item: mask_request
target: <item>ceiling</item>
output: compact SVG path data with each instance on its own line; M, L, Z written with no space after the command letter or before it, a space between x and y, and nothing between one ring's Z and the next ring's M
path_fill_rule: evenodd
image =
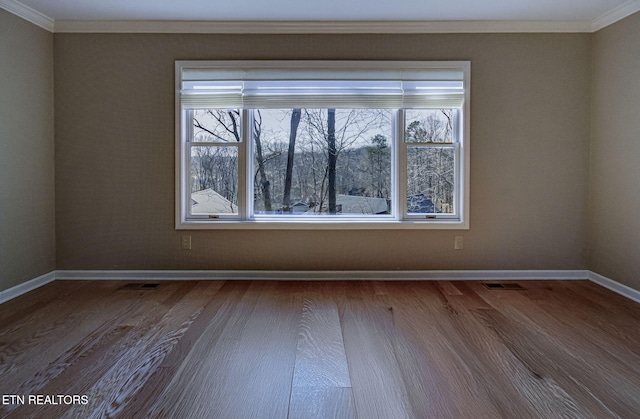
M394 22L405 26L409 23L444 22L470 23L489 22L517 28L514 22L519 22L525 25L536 22L542 26L562 28L562 24L569 31L583 31L577 28L588 28L590 32L599 26L605 26L640 10L640 0L375 0L324 0L320 1L282 0L245 0L239 2L224 0L15 0L0 0L0 7L18 14L29 15L51 24L54 31L58 31L58 27L87 27L86 22L99 23L131 21L189 23L210 21L219 22L295 22L312 21L319 25L331 23L350 22L359 25L376 22L384 23L383 27L390 27L389 23Z

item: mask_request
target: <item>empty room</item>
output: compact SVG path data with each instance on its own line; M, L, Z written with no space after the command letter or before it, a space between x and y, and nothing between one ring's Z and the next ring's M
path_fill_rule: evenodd
M204 1L0 0L0 418L638 418L640 407L640 0L438 2L433 0L355 1L304 4L287 0L234 2Z

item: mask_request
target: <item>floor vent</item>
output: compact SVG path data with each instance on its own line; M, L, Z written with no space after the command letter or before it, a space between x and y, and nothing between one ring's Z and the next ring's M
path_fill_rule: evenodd
M483 283L482 285L486 288L492 290L524 290L526 289L519 284L515 283Z
M159 285L159 283L130 283L121 287L120 290L151 290L157 288Z

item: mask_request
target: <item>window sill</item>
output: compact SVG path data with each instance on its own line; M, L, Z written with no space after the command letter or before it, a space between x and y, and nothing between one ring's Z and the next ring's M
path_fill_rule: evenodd
M426 229L443 230L469 230L468 222L449 219L446 220L435 220L423 221L419 220L399 221L394 220L374 221L366 221L344 220L314 222L304 221L280 221L252 220L244 221L232 220L198 221L194 220L186 221L177 221L175 230L422 230Z

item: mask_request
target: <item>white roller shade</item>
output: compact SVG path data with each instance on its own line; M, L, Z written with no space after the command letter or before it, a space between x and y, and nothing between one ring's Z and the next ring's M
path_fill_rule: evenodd
M206 63L199 63L193 68L187 63L178 67L181 72L180 99L182 106L187 109L202 108L455 108L463 105L465 92L464 67L442 68L441 64L433 68L415 68L392 68L387 63L353 62L315 62L309 63L297 62L254 62L249 65L242 62L214 62L208 68Z

